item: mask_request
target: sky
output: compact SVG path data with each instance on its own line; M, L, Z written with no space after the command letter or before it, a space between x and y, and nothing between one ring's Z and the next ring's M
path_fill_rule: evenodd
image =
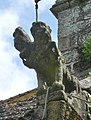
M19 26L23 27L23 28L29 35L32 40L33 40L32 35L31 37L30 29L31 27L33 22L35 22L35 9L34 0L0 0L0 100L3 100L8 98L33 89L37 87L37 82L36 73L35 71L28 68L23 65L22 61L19 57L19 53L14 47L13 35L12 35L16 27L17 28ZM39 3L39 21L43 21L44 22L51 27L52 31L52 40L56 41L57 43L57 20L54 16L49 9L50 9L55 2L55 0L41 0Z

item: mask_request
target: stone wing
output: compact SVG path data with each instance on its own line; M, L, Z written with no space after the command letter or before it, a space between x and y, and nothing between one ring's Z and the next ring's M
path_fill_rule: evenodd
M21 52L22 51L26 48L27 45L31 43L31 40L27 33L24 31L22 27L18 27L17 29L16 27L14 34L13 32L14 41L14 45L17 50Z

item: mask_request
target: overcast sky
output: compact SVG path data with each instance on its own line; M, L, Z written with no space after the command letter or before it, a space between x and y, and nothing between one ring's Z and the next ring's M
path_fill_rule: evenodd
M30 36L31 38L30 28L32 24L35 20L34 1L35 0L0 0L0 100L6 99L10 97L27 91L35 88L36 86L37 88L37 81L36 74L34 70L31 70L24 66L20 58L19 59L19 54L17 50L14 48L13 41L13 37L12 35L16 27L20 26L24 27L23 28ZM52 39L56 41L57 39L57 21L56 19L50 11L51 6L55 3L55 0L41 0L39 4L39 20L43 21L44 22L51 27L52 31ZM32 37L31 39L33 39Z

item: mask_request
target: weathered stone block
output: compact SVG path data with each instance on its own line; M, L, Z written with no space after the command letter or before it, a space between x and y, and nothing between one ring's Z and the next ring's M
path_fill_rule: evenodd
M88 94L84 91L80 92L79 94L77 94L74 92L69 95L68 99L68 103L74 108L77 113L82 119L83 120L87 120L87 115L88 111L87 108L87 104L86 103Z
M48 114L47 117L48 115L47 120L65 120L65 116L66 106L66 102L64 101L52 101L48 103L47 112Z

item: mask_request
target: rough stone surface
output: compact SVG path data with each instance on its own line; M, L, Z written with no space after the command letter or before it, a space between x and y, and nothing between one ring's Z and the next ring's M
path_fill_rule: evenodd
M82 120L87 120L87 116L88 110L87 109L87 105L85 101L88 101L88 93L84 91L83 91L78 94L74 92L71 93L68 98L68 102L74 109L75 107L75 111L79 114L77 115L81 116Z
M58 101L62 100L67 101L68 98L66 94L63 90L59 90L57 91L51 92L51 90L48 96L48 102L53 101Z
M42 118L44 109L44 105L45 95L39 96L38 95L36 99L36 95L35 97L36 89L35 92L31 91L28 91L28 92L14 97L4 101L0 101L0 120L40 120ZM51 96L51 100L52 101L48 100L47 105L47 117L46 115L45 120L76 120L85 120L84 118L82 119L81 118L77 112L74 109L75 106L77 109L77 106L79 102L80 101L75 98L69 98L73 96L70 96L67 101L67 97L66 95L66 99L60 96L59 99L57 96L54 100L54 96L56 93L56 96L61 93L61 91L55 91L52 96L52 93L49 93L48 99L50 99ZM89 101L91 101L91 95L89 98ZM91 107L91 106L89 103L89 111ZM84 111L85 109L83 105ZM78 109L80 107L79 105ZM81 114L81 109L80 112ZM72 106L74 105L74 107ZM69 103L68 102L69 100Z
M83 66L81 69L81 64L78 67L77 65L76 67L76 62L78 65L79 61L81 63L81 60L80 55L81 57L81 52L79 52L79 50L84 42L86 42L86 39L90 37L91 35L91 1L89 0L57 0L55 5L53 6L51 10L58 19L58 46L59 48L62 52L65 57L67 64L71 68L71 72L79 74L79 72L83 71L83 68L85 69L85 61L82 65ZM87 67L86 69L88 69Z
M31 32L34 38L34 42L29 41L30 42L25 42L28 41L26 36L24 33L25 33L23 29L17 28L14 33L13 35L14 37L15 48L20 51L20 57L23 61L24 65L31 69L35 69L36 73L37 72L38 83L38 87L41 91L41 89L46 88L45 81L48 86L51 86L55 80L55 69L57 65L58 54L57 49L55 44L56 43L51 41L51 37L50 32L51 34L51 30L48 25L47 27L46 24L42 22L37 22L39 23L33 23L33 25L31 29ZM19 45L21 47L22 45L23 50L18 49ZM24 44L20 44L20 41L24 42ZM21 34L21 39L20 36L20 32Z
M31 32L34 38L34 42L28 41L27 38L28 36L23 29L17 28L15 31L13 35L14 36L15 48L20 51L20 57L23 61L24 65L31 69L32 68L36 70L38 79L38 83L37 104L37 108L34 110L32 111L28 110L24 117L28 119L30 115L36 120L38 120L42 118L43 117L47 120L51 119L56 120L66 120L64 119L73 120L87 120L87 115L86 104L81 102L81 99L79 102L79 98L82 99L86 100L86 95L81 91L79 82L77 78L71 74L65 64L65 61L61 53L57 47L56 46L55 41L54 43L51 39L51 34L50 36L51 31L50 29L45 23L41 22L36 22L38 23L33 23L31 30ZM19 40L20 38L22 43L22 40L24 44L20 44ZM67 108L69 108L69 106L72 110L70 112L70 108L67 112ZM49 86L49 92L47 93L46 92L46 89L47 91ZM47 109L47 112L46 113L43 111L46 109ZM20 49L19 48L19 44L21 49L22 47L23 49L22 50ZM46 99L46 93L47 95L48 97L48 99ZM46 115L43 116L43 112ZM47 105L47 108L44 107ZM74 118L73 116L72 114L74 114ZM45 89L42 88L44 87ZM45 83L46 81L46 85Z
M37 73L38 83L38 92L36 97L36 93L35 95L36 90L32 91L31 94L28 92L22 95L3 101L0 102L0 120L91 120L91 95L84 91L82 90L87 90L91 88L90 87L89 83L90 83L89 79L80 81L80 85L78 79L70 73L65 64L64 58L59 50L56 46L55 41L54 43L51 39L51 30L49 26L42 22L36 22L38 23L33 23L31 30L31 32L34 38L34 42L31 42L31 40L26 32L20 27L18 27L15 31L13 35L14 37L14 45L16 49L20 52L20 57L23 61L24 65L31 69L31 68L35 69ZM57 0L55 5L54 5L52 10L58 19L59 23L58 38L59 36L59 47L60 49L63 53L66 59L68 67L69 65L70 67L72 72L74 73L74 66L76 66L75 69L79 66L79 54L78 50L85 41L86 37L91 34L90 30L91 14L91 10L90 9L91 5L91 1L87 0ZM81 89L80 87L81 84Z
M80 82L80 83L82 90L85 90L91 94L91 90L90 79L88 78L88 74L91 69L89 68L91 68L90 64L87 63L89 62L86 62L85 58L82 57L81 48L82 44L83 44L87 41L85 40L91 36L91 0L56 0L56 4L51 8L52 13L55 15L58 20L58 46L60 50L63 54L66 60L66 64L69 68L72 74L76 75L81 81ZM83 120L90 120L91 118L91 112L85 109L89 107L87 107L84 100L86 100L88 104L88 95L86 95L83 91L78 94L75 94L73 91L71 95L70 93L71 98L71 100L69 96L68 100L71 105L77 112L81 116ZM90 117L86 117L88 113ZM90 106L89 108L90 110ZM83 109L83 113L82 111ZM80 98L82 99L79 99Z
M90 95L91 93L91 77L88 77L82 80L80 80L81 87L84 91L85 89Z
M69 93L75 90L76 90L78 93L80 89L78 79L77 81L76 77L72 76L71 75L67 68L65 64L65 61L61 53L57 47L56 46L55 41L54 43L51 39L51 32L50 28L44 23L42 22L36 22L38 23L33 23L31 30L31 32L34 38L34 42L29 41L29 38L27 41L28 36L23 29L17 28L14 33L13 35L14 37L14 45L16 49L20 51L20 57L23 61L24 65L31 69L32 67L37 72L38 84L38 94L42 94L45 93L45 88L46 90L48 86L52 86L52 89L54 89L54 91L59 89L64 90L64 91ZM23 49L21 51L21 45ZM22 42L23 42L23 44L19 44ZM20 49L19 47L20 45ZM45 83L46 81L46 85Z
M47 107L48 111L48 116L47 120L51 120L49 119L54 120L65 120L65 116L66 106L64 101L52 101L48 103L48 109Z
M75 112L77 111L73 111L75 110L66 102L61 100L62 101L53 101L48 103L48 111L50 115L49 116L47 120L51 120L49 119L54 120L82 120L80 116Z
M67 94L63 91L56 91L51 93L51 90L48 97L48 109L52 110L51 111L51 113L50 112L50 110L48 114L49 114L53 114L51 116L53 116L54 113L52 112L57 110L60 111L61 116L60 118L60 115L58 116L59 118L57 119L61 120L59 119L65 120L65 119L69 120L73 119L74 120L78 119L78 120L82 119L83 120L87 120L87 112L88 114L87 105L85 102L87 99L88 101L88 93L84 91L82 91L79 93L78 93L75 91L71 92L73 93ZM57 105L61 107L57 107L54 106ZM72 114L74 114L74 119L72 115ZM55 118L56 117L52 117L54 118L56 119L57 117ZM60 110L62 111L58 110L58 109L62 109ZM53 104L54 104L56 105L52 105ZM56 113L59 114L58 112ZM60 106L61 104L62 106ZM57 109L55 108L59 108ZM50 118L50 116L48 117ZM66 113L63 113L64 112ZM76 115L78 116L75 116Z

